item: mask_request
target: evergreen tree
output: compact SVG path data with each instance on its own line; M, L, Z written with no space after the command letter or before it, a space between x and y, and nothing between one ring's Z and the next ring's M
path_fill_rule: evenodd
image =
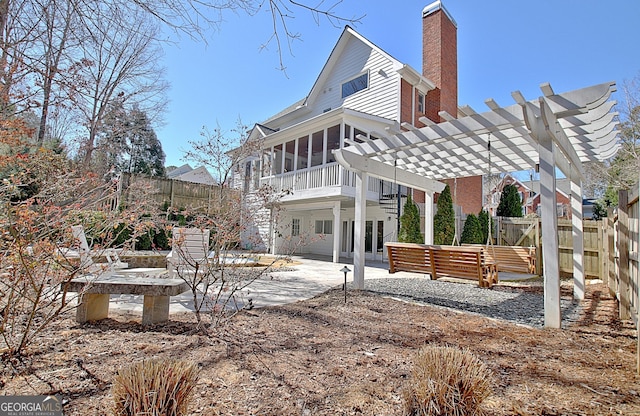
M129 157L129 167L128 171L131 173L140 173L152 176L164 176L165 172L164 168L165 156L161 144L154 131L146 114L138 109L133 109L129 116L131 125L131 129L129 137L130 148Z
M437 202L437 212L434 217L434 244L440 245L443 244L452 244L455 233L455 217L450 189L448 184L439 196Z
M469 214L466 219L461 237L461 243L472 244L482 244L483 240L481 226L477 216L473 214Z
M146 114L137 107L128 112L124 107L122 102L116 100L111 105L103 123L103 128L98 138L98 147L94 153L97 170L106 172L114 168L121 172L145 174L151 176L165 176L164 168L165 156L160 142Z
M482 242L485 243L488 241L489 235L489 226L493 227L493 219L489 215L489 214L486 210L482 209L478 215L478 219L480 227L482 234Z
M516 186L511 184L505 186L502 192L496 214L501 217L523 217L522 208L522 203L520 195Z
M416 204L412 200L411 195L408 195L407 199L404 205L403 213L400 218L401 223L399 236L398 237L398 241L412 243L424 243L424 237L421 232L419 210Z

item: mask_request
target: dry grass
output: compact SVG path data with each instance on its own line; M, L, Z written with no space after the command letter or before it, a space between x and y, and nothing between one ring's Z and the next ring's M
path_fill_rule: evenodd
M412 371L412 376L404 392L405 406L405 413L412 416L444 415L457 416L478 415L485 414L481 408L481 403L492 394L493 375L484 363L467 350L446 346L427 346L420 349L415 358Z
M148 415L153 416L179 416L186 415L191 395L197 383L197 369L193 364L184 361L168 360L148 360L142 361L120 370L116 375L113 382L114 416Z

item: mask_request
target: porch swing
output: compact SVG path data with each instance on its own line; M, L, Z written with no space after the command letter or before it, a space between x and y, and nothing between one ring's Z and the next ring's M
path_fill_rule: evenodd
M487 239L484 245L484 249L487 256L497 267L497 271L519 273L527 273L536 274L536 256L534 247L506 246L495 245L493 241L493 235L492 218L489 214L487 226ZM491 158L492 154L491 143L491 135L489 132L487 144L487 153L488 167L487 172L490 176L492 169L492 165Z

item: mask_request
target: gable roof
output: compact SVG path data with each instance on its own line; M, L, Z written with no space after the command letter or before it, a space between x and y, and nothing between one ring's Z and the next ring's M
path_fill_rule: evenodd
M202 184L211 185L215 185L216 181L208 170L204 166L200 166L194 169L192 169L190 165L186 164L176 169L175 169L167 174L167 178L182 181Z
M185 164L172 170L166 174L166 177L172 179L170 178L175 178L190 171L194 169L188 164Z
M416 85L424 93L435 88L435 84L423 76L413 68L399 61L372 42L347 25L342 32L307 96L262 122L261 125L268 125L278 120L300 112L309 111L310 106L322 92L322 87L331 75L334 68L339 63L343 53L351 39L355 39L378 53L391 62L394 70L398 72L402 78L407 79L412 85Z

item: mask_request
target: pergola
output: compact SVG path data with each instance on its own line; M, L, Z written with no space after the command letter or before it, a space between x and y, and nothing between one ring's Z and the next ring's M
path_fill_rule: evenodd
M541 218L542 222L545 326L555 328L561 327L559 260L556 206L556 169L571 180L571 207L572 211L574 298L584 299L585 282L583 264L582 195L583 163L604 160L614 155L618 149L616 112L612 111L615 104L610 98L615 89L615 82L610 82L564 93L556 94L548 83L540 85L542 96L528 102L518 90L511 94L517 104L502 108L493 99L485 100L490 111L478 113L468 106L459 109L461 119L444 112L438 113L445 122L435 123L426 118L419 119L426 127L418 128L403 122L404 132L375 133L379 138L360 142L348 141L349 146L333 152L339 164L356 173L354 249L354 285L360 289L364 289L364 239L366 212L366 185L368 175L425 191L425 244L433 243L433 194L444 190L444 184L438 180L503 172L510 172L536 168L540 171Z

